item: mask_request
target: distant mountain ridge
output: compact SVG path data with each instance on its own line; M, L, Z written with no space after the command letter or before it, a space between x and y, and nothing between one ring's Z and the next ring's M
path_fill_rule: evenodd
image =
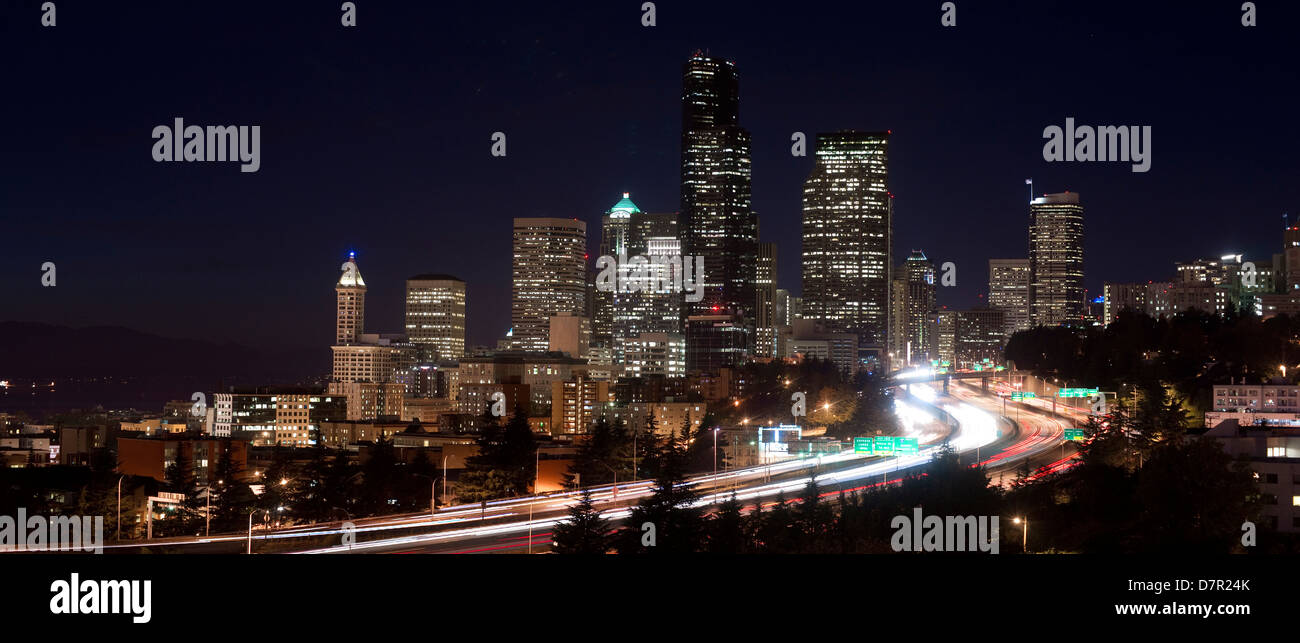
M229 377L275 380L308 378L328 373L330 358L327 346L319 350L261 350L237 344L223 344L201 340L168 338L122 327L96 326L79 328L31 322L0 321L0 377L119 376L184 376Z

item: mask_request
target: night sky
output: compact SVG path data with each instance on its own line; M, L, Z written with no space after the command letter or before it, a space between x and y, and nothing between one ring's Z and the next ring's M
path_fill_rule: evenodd
M912 247L958 267L958 288L940 288L940 304L974 306L987 286L987 259L1027 255L1028 177L1038 192L1078 191L1086 209L1086 285L1094 297L1104 281L1169 279L1175 261L1239 251L1263 261L1281 248L1282 213L1298 214L1297 11L1291 2L1258 2L1259 27L1241 27L1240 1L1129 3L958 0L958 27L941 28L939 2L657 2L657 27L641 27L641 0L595 2L451 3L358 0L358 27L341 27L339 2L58 2L56 28L40 26L40 1L5 2L0 9L5 154L0 159L0 319L82 326L118 325L168 336L325 349L333 338L334 283L346 252L355 249L368 289L367 331L400 332L404 278L421 272L453 273L468 281L469 344L493 344L509 325L511 219L520 216L577 217L587 221L594 260L600 217L626 190L644 211L678 210L681 68L695 48L737 61L740 76L741 122L753 135L753 200L764 240L779 244L779 285L798 293L801 188L814 160L790 156L791 132L891 129L891 188L896 197L895 254L900 261ZM1132 173L1128 163L1045 163L1042 130L1069 117L1084 125L1152 125L1154 159L1148 173ZM154 163L151 130L180 116L190 125L261 125L261 171L241 174L237 163ZM508 157L491 157L491 133L508 134ZM57 287L40 287L41 263L57 263Z

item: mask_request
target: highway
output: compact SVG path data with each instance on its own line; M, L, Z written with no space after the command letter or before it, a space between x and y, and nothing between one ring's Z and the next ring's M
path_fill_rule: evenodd
M1003 400L964 383L950 387L951 396L939 395L933 382L908 385L912 395L899 395L896 404L904 434L917 437L922 447L917 455L886 458L848 453L792 460L692 477L686 481L700 492L698 506L710 508L734 495L748 507L758 504L770 505L779 493L794 499L814 476L828 498L845 491L895 483L914 469L925 465L947 437L965 462L983 464L995 483L1008 484L1028 459L1032 471L1040 466L1067 467L1074 452L1063 440L1063 430L1074 425L1070 419L1028 404L1007 411L1011 418L1001 418ZM350 528L339 522L272 530L255 530L252 537L254 552L313 553L452 553L541 552L549 549L552 526L566 519L569 507L576 502L578 492L561 492L444 508L432 517L427 513L352 520ZM652 492L652 480L591 487L593 503L607 520L615 523L627 517L630 507ZM104 550L126 552L146 546L167 548L177 551L245 551L247 534L226 534L203 538L179 538L106 545ZM959 423L954 435L948 435L948 426L928 406L943 409Z

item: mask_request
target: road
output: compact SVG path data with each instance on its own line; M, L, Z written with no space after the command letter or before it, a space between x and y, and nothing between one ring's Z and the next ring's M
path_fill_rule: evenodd
M904 435L916 435L923 446L917 455L883 458L849 453L779 462L766 465L691 477L687 482L700 492L699 507L713 507L734 495L747 506L772 504L779 493L790 499L802 492L810 478L815 476L825 495L897 482L910 471L925 465L946 438L966 461L986 466L994 482L1008 483L1028 459L1031 471L1041 466L1065 467L1074 453L1063 441L1063 429L1075 425L1071 420L1027 404L1007 411L1011 418L1000 417L1003 401L964 383L950 387L951 395L941 396L931 383L909 385L913 396L899 395L898 408ZM577 492L556 493L442 508L436 515L418 514L353 520L350 528L339 522L252 533L253 549L258 552L313 553L478 553L544 551L549 548L552 526L566 518L568 509L577 500ZM627 517L630 507L653 491L650 480L589 488L595 505L606 519L617 522ZM243 551L247 545L247 534L230 534L203 538L158 539L149 545L184 551ZM957 421L958 428L952 435L929 406L943 409ZM135 551L147 543L106 544L105 550Z

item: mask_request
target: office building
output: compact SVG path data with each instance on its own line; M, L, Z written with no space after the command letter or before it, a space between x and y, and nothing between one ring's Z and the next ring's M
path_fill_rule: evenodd
M427 363L460 359L465 353L466 283L452 275L439 274L423 274L409 278L406 283L405 315L406 335L409 342L415 346L418 362Z
M549 320L553 316L566 312L583 316L586 311L586 223L576 219L546 218L515 218L513 229L512 300L512 330L508 344L515 350L545 352L548 347Z
M892 267L892 198L889 192L888 155L888 132L843 132L817 135L816 163L803 188L802 317L818 320L834 331L856 333L859 338L860 359L883 359L888 344Z

